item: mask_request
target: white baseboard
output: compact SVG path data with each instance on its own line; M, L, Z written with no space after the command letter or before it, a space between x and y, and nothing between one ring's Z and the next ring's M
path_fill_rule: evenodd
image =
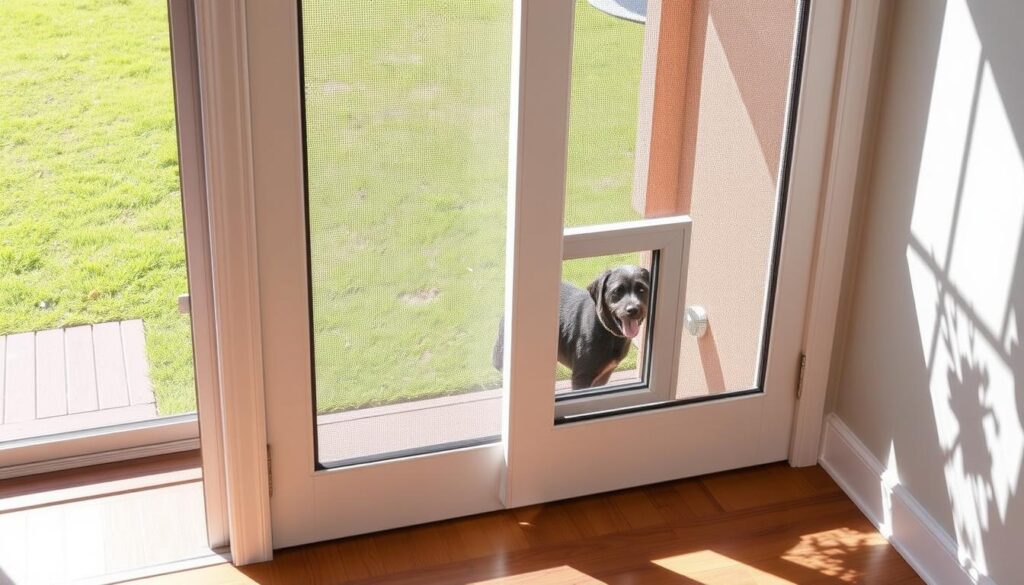
M885 476L885 468L847 426L833 413L826 420L820 464L901 555L926 582L932 585L995 585L992 581L958 560L956 542L903 486Z

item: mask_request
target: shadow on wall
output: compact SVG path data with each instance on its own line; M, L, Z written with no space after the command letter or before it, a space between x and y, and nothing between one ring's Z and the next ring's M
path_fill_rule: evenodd
M880 460L895 462L901 482L956 539L961 562L971 570L999 582L1016 582L1024 571L1019 544L1024 541L1024 499L1021 494L1024 453L1024 360L1019 333L1024 327L1024 79L1019 72L1024 46L1019 8L1010 0L950 0L943 5L929 0L913 0L897 4L891 42L889 67L854 308L837 410L857 422L857 431Z

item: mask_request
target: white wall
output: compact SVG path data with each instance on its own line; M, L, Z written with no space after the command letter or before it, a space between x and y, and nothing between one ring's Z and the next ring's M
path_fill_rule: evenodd
M899 480L956 541L961 555L998 583L1024 583L1024 473L1024 355L1019 332L1024 330L1024 8L1017 0L901 0L895 5L871 165L863 194L866 198L855 272L850 277L850 311L834 398L835 411L879 460L897 469Z

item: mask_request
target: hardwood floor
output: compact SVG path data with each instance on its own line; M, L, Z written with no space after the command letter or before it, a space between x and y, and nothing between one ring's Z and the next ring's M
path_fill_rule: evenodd
M433 584L458 583L519 584L770 584L922 583L912 570L820 468L794 469L777 464L617 492L276 551L274 561L240 568L222 565L145 580L149 585L179 583L202 585L257 583L262 585L352 583Z

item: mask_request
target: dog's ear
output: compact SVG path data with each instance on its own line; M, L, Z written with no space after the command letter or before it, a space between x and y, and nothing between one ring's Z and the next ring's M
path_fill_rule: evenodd
M587 289L594 302L599 306L603 304L604 291L607 280L611 273L611 270L606 270L587 286Z
M605 301L605 291L607 283L612 273L612 270L606 270L588 285L587 289L594 301L596 306L596 312L599 320L604 327L614 334L619 335L620 333L617 322L608 305Z
M641 267L641 270L640 270L643 281L647 284L649 290L650 289L651 283L651 276L649 270Z

